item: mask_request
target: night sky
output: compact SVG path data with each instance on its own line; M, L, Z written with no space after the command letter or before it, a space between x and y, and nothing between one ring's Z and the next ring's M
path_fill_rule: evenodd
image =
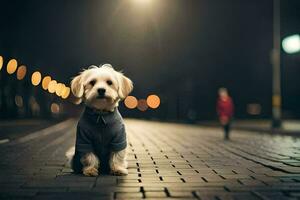
M5 58L15 58L28 67L30 71L39 70L44 74L49 74L58 80L66 83L82 69L92 64L111 63L116 69L121 70L135 82L135 88L133 94L139 98L146 98L148 94L155 93L161 97L162 105L158 110L148 111L143 115L137 111L125 111L125 116L151 117L165 119L186 119L191 111L199 120L215 118L215 105L217 90L221 85L228 88L235 102L237 117L249 118L246 112L246 104L251 103L258 103L262 105L262 114L258 117L271 117L272 71L270 56L273 41L272 30L273 5L271 0L228 0L224 1L216 0L153 0L148 4L142 4L132 0L81 0L23 1L13 0L5 1L1 0L0 25L0 54ZM289 118L300 118L300 54L286 55L282 50L282 84L284 117ZM286 0L281 3L282 20L281 35L283 37L300 32L300 0Z

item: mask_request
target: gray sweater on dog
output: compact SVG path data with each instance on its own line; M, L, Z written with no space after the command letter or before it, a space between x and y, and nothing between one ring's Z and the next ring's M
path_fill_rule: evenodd
M92 109L93 108L86 107L78 123L76 137L75 154L73 158L72 165L73 170L78 173L82 173L82 165L80 159L87 153L93 152L96 156L97 155L100 161L100 171L103 173L107 173L109 170L109 159L111 152L115 152L120 151L126 148L127 144L126 138L126 134L123 120L117 108L112 112L99 112Z

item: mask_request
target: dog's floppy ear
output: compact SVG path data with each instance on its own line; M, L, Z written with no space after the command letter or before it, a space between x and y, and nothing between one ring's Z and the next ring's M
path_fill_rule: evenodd
M117 77L119 85L118 93L120 98L122 99L126 98L133 89L133 84L131 80L120 72L115 72L117 73Z
M80 74L73 78L73 80L71 82L71 89L74 96L78 98L75 103L77 104L81 103L82 99L81 99L83 95L84 91L84 89L83 84L81 79L82 74Z

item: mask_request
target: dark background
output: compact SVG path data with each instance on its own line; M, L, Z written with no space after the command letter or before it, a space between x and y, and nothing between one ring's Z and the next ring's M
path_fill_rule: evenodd
M217 89L222 86L227 87L235 102L237 118L254 118L245 112L248 103L259 103L262 107L262 111L258 118L267 118L271 117L272 68L270 60L273 38L273 0L267 0L154 0L146 6L131 0L83 0L21 1L13 0L5 1L1 0L0 11L0 53L4 58L4 65L1 71L1 81L2 89L8 87L11 92L5 95L2 91L1 116L5 118L16 117L13 107L9 108L6 104L11 102L15 93L30 93L36 96L42 104L46 102L62 101L39 88L33 88L27 79L17 83L13 76L8 76L5 69L7 61L12 58L16 58L20 64L26 64L30 73L38 69L44 75L51 75L59 81L66 83L82 69L92 64L111 63L116 69L121 70L135 82L135 88L132 94L139 98L144 98L153 93L158 94L163 102L158 109L141 112L137 110L127 110L121 105L123 115L131 117L156 118L171 120L184 120L190 118L198 120L214 119ZM282 51L282 85L284 118L300 118L300 54L288 55ZM300 0L286 0L281 2L281 38L300 32Z

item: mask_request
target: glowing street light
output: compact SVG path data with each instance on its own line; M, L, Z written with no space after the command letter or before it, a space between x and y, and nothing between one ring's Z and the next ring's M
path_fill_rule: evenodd
M57 81L56 80L52 80L52 82L51 80L48 86L48 89L49 93L54 93L56 90Z
M8 74L12 74L16 71L17 67L18 64L16 59L12 59L8 62L7 66L7 70Z
M20 80L24 79L25 75L26 75L27 69L25 65L22 65L18 67L17 72L17 79Z
M159 107L160 103L160 98L156 95L152 94L154 95L150 95L148 96L146 102L147 100L147 105L151 108L155 109Z
M42 88L45 90L47 90L50 82L51 81L51 77L49 76L45 76L42 81Z
M64 99L68 98L68 97L70 93L70 88L65 86L62 91L61 97Z
M124 101L125 106L130 109L133 109L137 107L138 103L137 99L135 98L137 97L132 96L128 96Z
M0 56L0 71L2 69L3 63L3 58L4 57Z
M65 85L61 83L59 83L56 85L55 92L57 96L61 96L62 94L62 90L64 89Z
M154 0L131 0L134 1L135 3L144 4L148 4L152 2Z
M294 34L296 35L287 36L289 37L284 38L282 42L282 46L284 51L289 54L296 53L300 51L300 35L298 34Z
M31 79L32 84L35 86L39 85L39 84L41 81L41 73L37 71L33 73Z

